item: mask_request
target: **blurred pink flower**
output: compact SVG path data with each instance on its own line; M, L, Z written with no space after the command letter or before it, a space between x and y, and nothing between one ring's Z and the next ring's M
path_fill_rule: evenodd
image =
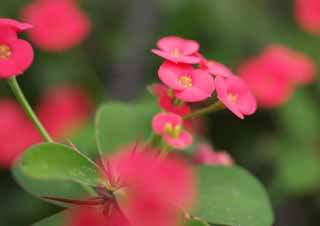
M148 148L147 150L138 150L133 153L131 150L118 153L107 160L109 167L107 167L108 172L106 173L108 181L117 181L116 189L114 193L119 203L120 208L132 226L173 226L178 225L179 220L183 215L183 211L188 211L191 207L193 203L195 194L195 183L192 169L183 161L170 155L163 159L159 158L158 153Z
M87 94L82 88L67 86L60 86L52 88L43 95L38 106L37 111L40 119L43 123L45 127L52 136L58 139L62 138L69 134L81 126L88 118L91 111L92 105L93 105Z
M47 51L62 51L73 47L81 43L89 34L91 25L89 18L85 14L77 5L76 1L58 0L34 0L33 2L25 6L22 11L22 17L27 21L34 25L34 29L31 30L29 34L32 41L40 48Z
M155 54L167 60L177 63L196 64L200 62L200 59L195 55L194 54L198 51L200 47L198 43L197 42L192 40L188 40L181 38L173 36L169 36L161 39L157 42L157 45L160 50L154 49L151 51Z
M40 142L41 139L37 132L31 123L26 117L24 113L20 107L15 100L7 99L5 98L0 100L0 158L0 165L3 167L9 168L19 157L23 152L26 149L35 143Z
M257 107L255 98L254 97L249 90L246 85L240 78L235 76L229 77L225 79L223 77L217 76L215 80L218 98L225 106L241 119L244 119L244 115L250 115L255 112Z
M177 114L181 116L185 115L189 113L191 109L190 108L187 104L182 104L174 105L173 100L174 102L174 99L173 92L171 96L170 93L169 88L164 85L160 84L154 84L150 87L152 91L158 98L158 101L159 105L163 110Z
M16 76L22 74L32 64L34 55L33 50L31 46L28 42L17 37L17 33L32 27L30 24L22 23L14 20L8 19L0 18L0 78L7 78Z
M223 152L219 151L220 152L215 151L210 145L206 144L200 144L197 148L195 153L194 154L193 158L195 162L196 163L200 164L213 165L225 165L229 166L234 164L234 161L231 156L227 152Z
M295 0L295 14L297 22L308 32L315 35L320 35L320 1L318 0Z
M183 101L190 102L196 102L204 100L210 97L214 91L214 81L212 77L206 72L202 70L195 69L189 65L185 64L176 64L169 61L165 61L161 66L158 72L159 77L161 81L169 87L173 89L175 97Z
M201 61L200 64L200 68L205 71L212 75L217 76L228 77L233 76L233 74L231 70L229 68L222 64L216 61L211 60L207 60L205 57L200 54L198 54L199 57Z
M288 100L292 93L296 84L306 84L312 82L314 79L316 71L315 65L311 59L301 53L289 49L279 45L271 45L264 50L260 55L246 61L239 67L238 72L241 77L246 83L256 97L258 102L261 107L270 108L280 106Z
M163 137L167 144L177 149L184 149L188 147L192 142L192 138L191 134L186 131L183 130L182 126L183 122L182 117L178 115L173 113L159 113L153 118L152 123L152 127L154 131L157 135L163 136Z

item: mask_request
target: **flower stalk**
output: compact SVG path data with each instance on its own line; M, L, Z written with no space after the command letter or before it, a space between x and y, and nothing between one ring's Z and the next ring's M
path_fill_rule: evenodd
M16 77L12 77L7 80L17 100L22 107L25 112L34 125L45 141L49 142L53 142L53 140L48 133L40 121L31 107L19 85L17 81Z
M184 120L188 120L202 115L218 111L224 109L226 109L225 108L224 104L220 101L218 101L213 104L208 106L192 112L183 117Z

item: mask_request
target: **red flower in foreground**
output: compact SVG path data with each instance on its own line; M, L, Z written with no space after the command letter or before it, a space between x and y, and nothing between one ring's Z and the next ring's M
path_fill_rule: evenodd
M202 144L200 145L199 145L195 153L193 158L194 158L195 163L201 164L212 165L233 165L234 163L234 161L230 155L226 152L218 152L213 149L210 145L206 144Z
M32 125L30 121L26 118L24 113L18 104L14 100L8 99L1 99L0 102L0 165L3 167L10 167L15 161L23 152L26 149L33 144L41 141L40 137L37 132Z
M195 64L200 63L200 58L195 55L198 51L200 47L198 43L197 42L192 40L188 40L181 38L173 36L172 37L170 36L171 37L166 37L159 40L157 44L159 50L155 49L152 50L153 53L163 58L172 62L177 63Z
M306 31L312 33L310 34L320 35L320 1L318 0L295 0L295 12L296 18L298 22Z
M109 181L118 181L117 186L118 190L115 193L122 211L132 226L160 226L177 225L180 218L184 211L188 211L193 203L195 188L192 170L186 163L179 159L169 156L164 159L160 159L157 153L149 150L137 151L134 153L127 151L117 154L109 159L110 171L107 173Z
M9 19L0 19L0 78L7 78L19 75L23 73L32 63L34 55L31 45L27 42L18 38L16 33L33 27L29 24L23 23L13 20Z
M255 98L251 93L244 82L239 78L235 76L229 77L226 79L221 78L223 77L218 76L215 80L217 91L218 99L230 110L241 119L244 119L244 115L250 115L255 112L257 107Z
M66 86L59 86L50 90L44 95L40 101L39 106L37 110L39 117L50 134L59 139L72 132L83 124L87 120L89 115L91 111L92 104L88 96L84 90L76 87Z
M191 111L191 108L187 105L184 103L175 105L173 102L174 102L174 97L173 92L171 95L169 88L163 85L159 84L154 84L150 87L152 92L152 93L158 97L158 101L159 105L163 110L177 114L181 116L183 116L187 114Z
M88 36L91 26L89 18L78 8L76 1L56 0L36 0L24 7L22 13L22 17L27 21L34 25L34 29L31 30L29 34L32 41L40 48L49 51L62 51L73 47L79 44Z
M315 65L311 59L301 53L293 51L282 46L276 45L272 45L264 50L260 55L248 60L241 65L238 70L239 74L249 87L256 97L258 102L261 107L269 108L276 107L286 102L292 94L295 85L300 84L306 84L314 80L316 70Z
M152 127L154 131L157 135L163 136L163 138L166 142L168 144L173 147L177 149L184 149L188 147L188 146L192 144L192 137L190 133L182 129L183 120L182 119L179 115L172 113L159 113L153 118L152 123Z
M174 94L176 98L186 102L196 102L204 100L210 97L215 90L213 77L203 70L195 69L189 65L185 64L177 64L167 61L162 64L158 72L159 77L161 81L169 87L174 90Z

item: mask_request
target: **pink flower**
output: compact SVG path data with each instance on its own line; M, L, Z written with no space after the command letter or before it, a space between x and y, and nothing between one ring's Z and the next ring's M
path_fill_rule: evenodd
M26 117L24 113L18 104L14 100L8 99L1 99L0 102L0 165L3 167L9 168L19 157L23 152L27 148L36 143L42 141L39 135L31 123Z
M315 35L320 35L320 1L318 0L295 0L295 13L297 22L308 32Z
M129 221L131 226L160 226L177 225L179 220L183 214L183 210L189 210L193 203L195 192L194 176L191 168L184 162L169 155L164 159L160 159L157 153L152 150L149 149L145 150L137 150L133 154L131 150L118 153L107 160L108 165L106 174L109 181L117 181L114 194L119 203L120 208Z
M192 136L188 132L183 130L182 127L183 122L182 117L178 115L173 113L158 113L153 119L152 123L152 127L154 131L157 135L163 136L164 140L171 146L177 149L184 149L191 145L192 141Z
M163 110L177 114L181 116L188 114L191 110L189 106L183 103L181 104L176 105L172 102L174 102L174 98L173 93L171 95L169 88L161 84L153 84L151 87L153 93L158 97L158 101L159 105Z
M190 40L186 40L178 37L170 36L171 37L167 37L160 39L157 44L157 45L160 50L154 49L151 51L155 54L167 60L177 63L195 64L200 63L200 59L194 54L199 50L200 46L199 45L196 41Z
M217 76L228 77L233 76L233 74L231 70L224 65L216 61L211 60L207 60L205 57L200 54L198 54L198 55L201 60L200 64L200 68L205 71L212 75Z
M32 28L30 24L23 23L13 20L0 18L0 78L7 78L19 75L29 68L32 63L34 55L33 50L30 44L23 40L17 38L17 32Z
M175 91L174 93L175 97L183 101L190 102L196 102L204 100L210 97L215 89L214 85L214 81L212 77L206 72L202 70L195 69L189 65L185 64L177 64L167 61L162 64L158 72L159 77L162 82Z
M239 78L235 76L229 77L224 79L218 75L215 80L217 91L218 99L230 110L241 119L244 119L244 115L250 115L255 112L257 107L255 98L251 93L244 82Z
M258 102L261 107L270 108L280 106L288 100L292 93L296 84L303 84L310 83L315 78L315 66L311 59L302 54L278 45L272 45L266 48L260 55L246 61L239 67L238 72L241 77L246 83L256 97Z
M62 51L73 47L81 43L89 34L91 25L89 19L84 12L80 10L75 1L57 0L36 0L24 7L22 13L22 17L29 22L34 25L34 29L29 33L31 39L38 47L47 51Z
M82 89L78 87L74 87L66 85L52 88L44 95L40 101L39 105L37 110L39 117L50 134L59 139L69 134L78 128L85 123L88 118L91 111L92 104L86 92Z
M194 158L195 163L209 165L224 165L229 166L234 165L234 161L230 155L226 152L216 152L210 145L206 144L203 144L199 145L195 153L193 158Z

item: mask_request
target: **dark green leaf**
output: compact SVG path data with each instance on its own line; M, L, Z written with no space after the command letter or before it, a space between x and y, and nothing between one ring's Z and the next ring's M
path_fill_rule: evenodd
M211 223L221 225L254 226L272 226L273 216L269 200L263 186L252 176L246 171L238 167L206 166L200 166L197 171L199 179L199 199L196 210L193 214L201 219Z
M64 212L62 212L57 214L56 214L52 216L38 222L32 225L33 226L62 226L64 221Z

